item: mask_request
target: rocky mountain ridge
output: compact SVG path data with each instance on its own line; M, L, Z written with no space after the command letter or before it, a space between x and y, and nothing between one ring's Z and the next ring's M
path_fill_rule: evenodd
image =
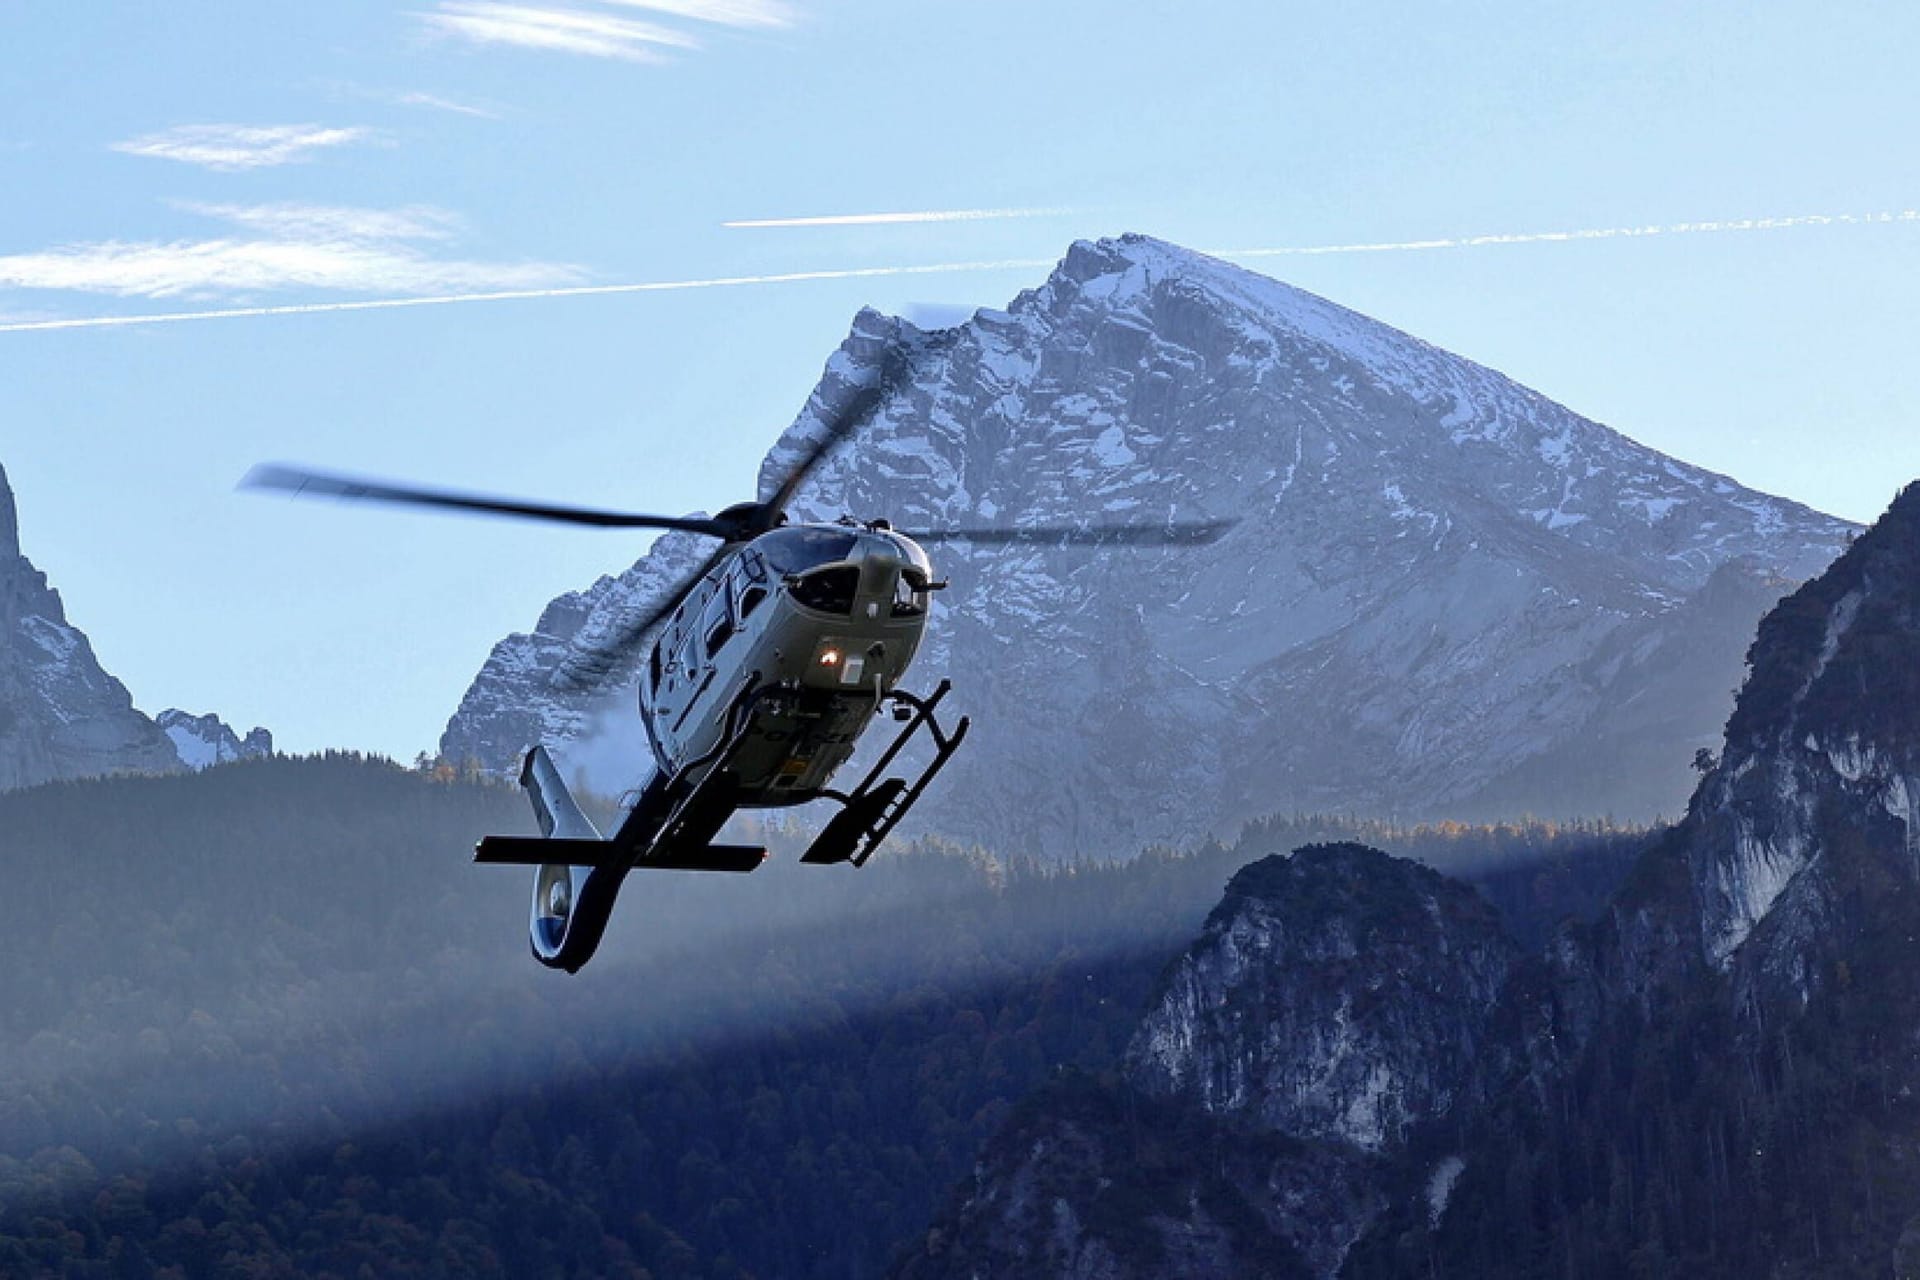
M1066 1084L1029 1102L985 1153L953 1209L898 1273L913 1280L985 1274L1122 1278L1160 1276L1330 1276L1405 1187L1407 1165L1430 1159L1412 1140L1491 1101L1491 1086L1518 1057L1494 1024L1520 951L1503 933L1495 912L1472 888L1412 862L1354 844L1333 844L1262 859L1239 870L1195 943L1175 962L1133 1038L1122 1081ZM1441 1205L1464 1164L1451 1151L1432 1161L1421 1192Z
M86 636L68 622L59 593L21 552L16 502L4 472L0 469L0 791L53 780L119 772L169 772L182 767L172 743L154 722L135 709L126 687L102 669Z
M886 351L905 350L912 369L858 440L831 457L792 506L796 519L886 515L900 528L1238 516L1233 532L1208 548L937 547L936 568L951 579L918 669L955 678L954 706L975 716L976 734L914 819L950 836L1047 855L1126 855L1151 842L1182 842L1280 808L1405 816L1678 812L1686 777L1662 767L1716 741L1750 627L1784 583L1816 574L1842 546L1851 526L1653 452L1486 369L1314 296L1159 241L1132 236L1074 246L1044 286L942 331L863 311L807 405L762 466L763 494L848 397L877 378ZM554 602L533 632L497 646L447 727L442 753L505 770L530 739L581 743L609 699L565 693L551 679L559 660L638 612L696 551L671 535L626 573ZM1663 647L1714 677L1677 691L1660 686ZM1700 595L1730 562L1745 564L1746 588Z
M170 707L156 716L156 722L172 743L182 764L195 771L216 765L270 757L274 751L272 735L266 728L256 726L243 738L218 715L211 713L198 715Z
M1685 819L1653 838L1634 875L1595 925L1569 927L1529 959L1485 941L1470 891L1455 885L1449 910L1424 871L1374 853L1312 850L1247 868L1142 1019L1124 1078L1034 1099L984 1153L975 1176L898 1273L915 1279L983 1273L1089 1277L1306 1275L1351 1277L1677 1274L1809 1276L1907 1274L1920 1262L1920 1037L1920 965L1920 809L1920 484L1914 485L1823 575L1781 602L1762 623L1720 757L1701 780ZM1128 1114L1136 1095L1154 1101L1149 1121Z

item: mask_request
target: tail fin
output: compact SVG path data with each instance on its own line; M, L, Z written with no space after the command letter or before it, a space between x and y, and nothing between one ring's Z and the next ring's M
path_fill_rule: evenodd
M575 802L545 746L535 746L525 754L520 775L544 838L536 842L494 836L482 841L476 855L480 861L496 861L507 846L556 842L552 853L565 861L541 862L535 870L528 936L533 954L543 965L575 972L590 959L599 943L626 871L624 865L605 865L600 832ZM584 851L596 855L573 863ZM528 861L524 856L506 860Z
M602 839L601 834L573 798L544 745L536 745L525 754L519 782L527 792L543 836L566 839Z

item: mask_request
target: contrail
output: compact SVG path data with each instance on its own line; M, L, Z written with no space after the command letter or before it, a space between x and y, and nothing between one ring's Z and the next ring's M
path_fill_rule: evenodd
M1860 214L1829 214L1691 222L1545 232L1487 234L1458 238L1208 251L1217 257L1266 257L1407 252L1536 243L1554 243L1750 231L1764 231L1823 226L1886 224L1920 221L1920 210L1911 209Z
M1012 259L1008 260L826 270L777 274L485 292L134 315L23 321L0 323L0 333L149 325L223 319L335 313L451 305L461 303L564 298L784 284L820 281L1042 268L1054 265L1054 259Z
M477 302L569 298L848 280L1049 268L1056 264L1053 257L822 270L788 273L485 292L132 315L0 322L0 333L122 327L227 319L400 309ZM1556 243L1840 226L1882 225L1920 222L1920 209L1864 213L1823 214L1522 233L1505 233L1405 241L1207 250L1213 256L1233 259L1446 250L1537 243Z
M725 221L721 225L726 228L790 228L939 223L1063 216L1072 214L1074 210L1063 208L1002 208L829 215Z

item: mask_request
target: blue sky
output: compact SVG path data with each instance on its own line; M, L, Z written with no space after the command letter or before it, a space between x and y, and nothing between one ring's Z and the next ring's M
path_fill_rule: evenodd
M547 598L628 564L641 546L616 536L241 497L232 485L254 461L277 459L599 504L678 512L747 497L759 456L795 413L858 306L997 305L1044 277L1044 266L91 328L35 328L53 322L369 300L971 262L1050 262L1074 239L1139 230L1205 250L1423 246L1246 257L1241 261L1488 364L1657 448L1835 513L1868 520L1920 469L1914 299L1920 295L1920 98L1910 89L1919 20L1898 5L1226 4L890 3L765 0L362 3L7 6L0 22L0 455L20 499L24 544L145 710L176 705L274 729L284 747L363 746L405 757L430 745L493 640L530 624ZM728 227L738 221L970 209L1018 216L783 227Z

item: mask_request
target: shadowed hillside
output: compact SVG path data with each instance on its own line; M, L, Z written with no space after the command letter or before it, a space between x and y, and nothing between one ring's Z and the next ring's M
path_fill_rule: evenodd
M59 784L0 797L0 862L10 884L0 914L15 959L0 974L0 1271L9 1274L358 1274L602 1274L820 1276L878 1273L899 1241L916 1234L1014 1102L1064 1068L1111 1069L1164 966L1198 927L1238 865L1320 835L1358 834L1473 871L1523 929L1600 902L1638 841L1629 833L1457 828L1413 832L1300 818L1256 824L1238 845L1045 874L930 845L889 851L862 873L775 861L751 877L635 876L596 964L572 979L537 968L524 952L524 874L466 865L477 835L532 827L517 792L344 756L237 764L190 776Z

